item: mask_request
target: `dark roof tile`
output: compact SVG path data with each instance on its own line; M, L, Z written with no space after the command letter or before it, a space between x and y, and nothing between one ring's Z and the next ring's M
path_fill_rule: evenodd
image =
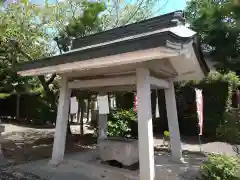
M98 33L83 37L77 38L74 41L73 39L72 50L88 46L118 39L124 38L126 37L144 33L154 31L165 28L173 27L178 25L179 23L184 24L185 22L184 16L182 11L177 11L170 13L142 21L124 26L116 28L106 31Z

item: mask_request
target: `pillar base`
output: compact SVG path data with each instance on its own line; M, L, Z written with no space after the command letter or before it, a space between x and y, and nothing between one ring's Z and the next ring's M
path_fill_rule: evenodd
M63 160L50 160L48 164L52 167L58 167L61 163L62 165Z
M182 164L187 164L187 162L183 159L185 158L179 158L181 159L178 158L170 157L170 159L173 163Z

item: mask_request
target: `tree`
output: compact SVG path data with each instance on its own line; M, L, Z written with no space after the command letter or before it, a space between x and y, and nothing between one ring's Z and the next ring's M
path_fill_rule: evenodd
M59 32L57 36L53 39L57 42L57 45L61 53L65 52L70 50L71 46L72 39L77 37L81 37L97 32L101 31L100 23L100 19L98 17L99 13L105 10L105 7L103 3L96 2L82 1L81 8L81 12L76 11L75 9L71 7L72 16L69 19L67 25L63 26L64 27L57 32ZM88 92L86 91L81 91L77 93L74 94L77 96L78 104L78 113L77 117L80 118L80 132L82 136L84 134L83 130L84 104L84 98L88 97ZM68 133L71 134L70 125L69 121L68 124ZM80 111L81 108L81 117L79 117Z
M98 17L99 13L100 13L105 10L105 7L103 3L93 2L83 1L82 4L81 11L80 13L79 11L77 16L77 12L72 13L72 17L69 18L68 22L69 23L63 27L65 28L60 29L58 35L53 39L56 41L61 54L63 50L65 52L70 50L71 43L72 39L77 37L81 37L97 32L101 31L100 23L100 19Z
M94 27L97 17L97 12L95 4L101 4L99 3L91 3L87 1L83 1L74 4L71 0L66 3L58 3L57 5L51 6L46 3L42 6L31 4L27 0L23 0L16 3L10 3L4 8L0 10L0 45L1 52L5 54L2 56L2 66L5 70L10 69L16 64L26 61L31 61L56 54L58 51L53 45L53 38L55 34L63 32L62 27L67 23L71 25L73 21L82 20L84 24L77 24L78 28L82 28L82 32L86 33L91 31L89 29ZM45 76L42 75L38 76L38 82L40 82L48 99L52 106L52 108L56 110L56 93L54 93L54 88L53 83L56 77L56 74ZM70 28L75 28L74 25L67 29L70 35L74 31ZM13 74L20 79L24 79L16 75L16 71L12 69ZM81 11L84 12L82 17ZM101 10L102 6L98 6ZM3 64L6 66L9 68L4 67Z
M3 89L8 89L8 91L14 91L15 85L20 85L26 90L30 91L34 89L42 89L47 100L51 105L52 109L56 110L58 86L57 75L53 74L48 75L28 78L18 76L14 68L16 64L27 61L32 61L70 50L72 38L84 36L93 33L145 19L154 15L153 8L159 0L123 1L115 0L107 1L106 5L97 1L77 0L73 1L69 0L50 5L45 0L43 6L31 4L28 0L20 0L15 3L8 1L0 10L0 44L1 68L0 77L2 81L7 83L2 83ZM13 84L11 88L7 87L9 84ZM168 0L160 0L164 2Z
M153 10L152 12L153 6L159 1L147 0L143 0L130 3L126 1L111 0L105 5L101 3L91 2L86 2L82 5L87 8L83 8L82 16L77 16L76 10L72 13L73 15L72 19L70 19L68 24L61 29L59 35L55 39L61 52L65 52L70 50L71 42L73 38L82 37L94 33L115 27L124 25L142 20L152 16ZM133 104L133 99L133 94L129 93L121 97L132 97L132 98L124 98L124 102L129 102L129 104ZM86 94L92 95L90 93L81 91L79 96L87 97ZM83 125L83 113L81 113L81 129ZM84 105L82 102L82 98L76 98L79 100L79 104ZM81 110L84 108L79 106Z
M106 2L106 10L102 13L101 18L102 22L101 25L103 30L110 29L120 26L124 26L124 25L137 22L149 18L158 14L161 9L167 4L169 0L140 0L136 1L130 0L132 1L126 0L110 0Z
M32 5L25 1L21 1L21 2L10 4L9 3L7 7L0 10L0 47L2 51L5 54L1 61L1 63L5 64L5 70L10 69L13 79L19 78L17 80L30 79L26 78L19 77L14 69L15 65L19 63L27 61L31 61L51 55L56 52L50 48L52 46L49 42L51 38L46 31L46 26L48 22L44 21L45 17L43 13L41 13L42 8L38 6ZM46 80L44 76L38 76L38 82L40 82L50 103L52 108L56 110L56 101L52 90L49 86L53 80L53 76ZM6 84L9 85L9 83Z
M240 6L237 0L192 0L188 2L187 7L185 13L187 20L190 25L192 29L199 33L199 36L202 43L204 51L209 52L212 60L217 62L217 67L221 70L235 70L235 71L240 69L240 31Z
M101 14L101 22L102 20L101 26L103 30L106 30L133 23L147 19L152 17L159 13L160 10L167 4L169 0L141 0L137 1L121 0L109 0L111 1L107 1L106 7L107 7L105 11ZM125 93L121 93L115 94L116 99L117 103L117 107L124 109L128 109L133 107L133 103L134 95L133 93L129 93L123 92ZM156 100L156 97L151 97Z

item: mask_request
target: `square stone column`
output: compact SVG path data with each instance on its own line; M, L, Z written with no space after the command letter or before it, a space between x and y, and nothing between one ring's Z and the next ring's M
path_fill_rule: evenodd
M107 138L107 126L108 128L107 124L108 116L107 114L99 114L98 125L98 139L103 139Z
M181 142L179 128L177 110L175 94L174 85L173 81L170 81L169 83L170 87L168 89L164 89L165 93L166 104L167 116L168 120L168 124L170 135L171 146L172 160L176 162L182 162L182 155Z
M68 82L67 77L61 77L60 82L60 92L58 104L58 108L56 124L55 131L54 143L53 146L52 159L50 162L51 164L56 165L57 165L63 161L65 149L66 137L67 128L68 120L69 107L71 91L68 87Z
M140 180L154 180L155 178L154 152L153 133L152 121L151 104L150 78L149 69L140 68L136 70L137 82L137 98L138 102L137 106L138 124L139 147L139 151L140 171Z

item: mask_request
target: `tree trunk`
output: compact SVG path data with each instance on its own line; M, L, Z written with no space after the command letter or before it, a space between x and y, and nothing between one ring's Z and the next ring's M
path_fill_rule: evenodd
M83 137L84 133L84 121L83 123L84 115L84 99L81 99L80 101L81 107L81 111L80 124L80 133Z
M157 96L157 89L156 91L155 89L151 91L151 99L152 113L152 118L154 122L156 119L156 110Z
M88 95L87 104L87 124L89 121L90 108L91 104L90 106L91 100L90 95Z
M49 102L51 105L52 109L57 110L56 98L54 94L50 89L43 75L39 75L41 76L38 76L38 78L42 85L46 95L49 100Z
M74 114L70 114L70 123L73 123L74 118Z
M17 103L16 106L17 104L16 109L16 120L19 121L20 121L20 94L18 94L16 95L17 99Z
M134 104L134 93L130 92L126 93L117 93L115 94L116 98L116 102L117 108L122 109L127 109L125 110L133 108Z
M80 115L81 105L79 99L77 99L78 103L77 117L77 122L80 123Z
M70 121L68 119L67 130L67 135L72 135L72 134L70 126Z
M53 82L56 76L55 72L47 82L45 78L43 75L41 75L37 76L39 80L42 85L46 95L48 98L50 103L53 110L57 111L56 97L55 97L54 93L50 90L49 85L50 84ZM15 45L16 50L24 56L30 61L33 61L34 59L26 53L20 48L21 47L17 45L16 47Z
M111 96L110 98L111 94L109 92L108 94L108 101L109 109L110 111L112 107L111 106Z
M98 123L98 112L96 103L96 99L93 98L91 104L91 123L90 123L93 128L96 128Z
M157 90L158 105L158 109L161 123L160 123L162 127L159 127L156 129L160 128L162 131L167 129L168 126L167 119L166 105L165 100L165 94L163 89L161 89Z
M67 135L72 135L71 128L70 127L70 123L69 119L70 115L70 103L69 106L69 112L67 122L68 122L67 125Z

